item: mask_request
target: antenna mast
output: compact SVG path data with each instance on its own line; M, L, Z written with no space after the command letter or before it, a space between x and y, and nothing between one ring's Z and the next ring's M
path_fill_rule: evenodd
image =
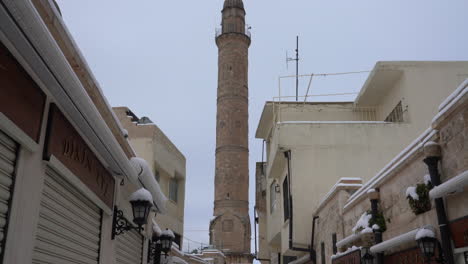
M296 61L296 101L298 101L298 97L299 79L299 43L299 36L297 36L296 39L296 58L289 58L287 55L287 60L286 58L287 63L291 61Z

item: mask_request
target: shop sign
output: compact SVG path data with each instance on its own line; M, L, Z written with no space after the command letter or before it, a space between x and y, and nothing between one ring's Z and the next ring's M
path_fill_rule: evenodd
M4 45L0 41L0 85L2 90L0 98L0 113L3 114L17 126L27 135L36 142L39 142L41 124L42 124L46 96L30 76L17 61Z
M455 246L455 248L461 248L468 247L468 216L455 220L450 223L450 229Z
M361 262L361 252L360 250L356 250L346 255L336 258L332 260L332 264L360 264Z
M49 115L49 120L45 153L45 158L49 160L52 155L62 163L72 172L109 207L112 207L114 194L114 185L115 181L112 176L101 163L86 143L74 128L56 106L52 103Z

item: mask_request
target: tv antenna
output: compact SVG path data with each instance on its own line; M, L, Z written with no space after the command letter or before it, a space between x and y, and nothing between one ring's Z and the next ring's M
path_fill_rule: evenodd
M296 61L296 101L298 101L298 97L299 79L299 58L299 36L297 36L296 39L296 48L295 53L296 51L296 57L294 58L289 57L287 51L286 54L286 65L288 69L288 66L289 62L294 61Z

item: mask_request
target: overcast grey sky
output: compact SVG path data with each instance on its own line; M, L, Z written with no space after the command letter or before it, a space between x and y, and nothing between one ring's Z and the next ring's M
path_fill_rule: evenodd
M186 237L198 241L208 242L208 230L208 223L212 216L213 198L217 70L217 48L214 41L215 28L219 26L223 0L177 1L140 0L136 1L109 0L57 0L62 11L63 17L94 73L112 106L129 106L137 115L150 117L169 137L187 157L187 175L185 221ZM292 56L295 45L295 37L298 33L301 38L301 73L318 73L371 70L376 62L382 60L468 60L468 0L359 0L349 1L327 0L244 0L247 13L247 21L252 27L252 45L250 49L250 175L251 179L250 206L254 207L254 174L255 162L261 160L261 141L254 139L255 130L265 101L277 95L278 75L294 74L293 64L287 69L285 63L286 49ZM345 77L328 77L315 82L312 88L314 94L341 92L358 92L367 74ZM293 82L287 82L289 95L293 95ZM306 80L301 82L301 91L306 88ZM339 100L354 98L348 97Z

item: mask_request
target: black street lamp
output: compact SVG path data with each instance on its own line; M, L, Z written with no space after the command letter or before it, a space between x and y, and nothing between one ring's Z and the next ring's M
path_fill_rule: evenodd
M171 250L174 237L168 232L172 232L168 230L165 231L167 232L163 232L163 233L159 238L160 243L161 241L161 250L165 253L166 257L169 252Z
M149 213L152 206L151 202L150 201L136 200L134 201L130 201L132 208L134 218L133 221L139 228L141 231L141 227L145 224L146 224Z
M114 207L113 221L112 230L112 240L116 238L114 237L132 229L140 231L143 230L143 226L146 224L148 217L150 211L152 207L152 198L150 193L143 188L132 194L130 203L132 207L133 217L133 223L137 225L136 227L129 221L124 217L124 213L116 207Z
M153 264L160 264L161 256L162 251L166 257L171 250L174 237L171 233L173 232L166 229L166 231L162 232L162 234L158 236L156 233L153 234L151 243L149 247L150 252L149 253L150 255L148 259L153 260Z
M436 252L437 249L438 251L438 255L439 255L436 259L436 261L440 263L444 263L444 259L443 261L441 246L439 242L436 238L432 237L423 237L419 239L416 241L421 252L423 257L429 261L435 256Z

